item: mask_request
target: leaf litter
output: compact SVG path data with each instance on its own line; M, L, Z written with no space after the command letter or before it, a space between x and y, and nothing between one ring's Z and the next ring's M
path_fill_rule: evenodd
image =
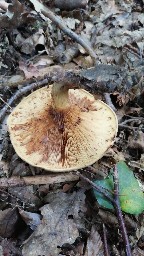
M143 140L144 133L143 120L143 98L144 48L144 29L143 0L128 1L124 0L116 1L112 0L106 1L99 0L79 1L43 1L55 14L61 16L67 26L88 42L95 49L97 65L93 68L93 61L84 48L71 39L46 17L42 14L37 14L32 1L15 1L0 1L0 72L1 76L0 83L0 109L15 92L15 91L28 83L38 81L49 74L55 79L61 76L66 71L72 70L78 78L97 98L104 99L105 90L109 92L110 98L115 108L119 121L119 132L114 146L93 168L92 176L99 177L101 171L101 177L106 177L113 164L122 159L127 162L134 172L135 176L140 182L143 190L144 153ZM85 255L104 255L104 244L101 224L105 223L107 231L109 248L112 255L124 255L123 245L119 236L117 220L115 214L102 208L93 200L90 188L86 185L86 192L81 187L81 183L76 180L63 183L58 174L56 182L47 185L41 184L0 188L0 254L5 255L36 255ZM0 129L0 178L29 176L48 175L44 171L38 168L33 168L18 158L11 145L7 132L6 124L1 124ZM134 255L143 255L144 246L142 242L143 236L143 214L136 216L124 215ZM97 89L97 88L101 88L101 96ZM19 223L22 228L18 229Z

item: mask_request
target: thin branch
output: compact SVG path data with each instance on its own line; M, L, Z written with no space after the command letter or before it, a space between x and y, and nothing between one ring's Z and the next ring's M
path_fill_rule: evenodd
M110 256L108 245L107 240L107 235L105 226L103 223L103 232L104 246L104 255L106 256Z
M124 221L123 215L121 210L119 198L119 189L118 174L118 170L116 165L115 165L113 177L114 177L114 196L115 202L114 206L116 211L119 223L122 234L124 240L125 246L126 255L128 256L132 256L130 245L127 233L126 227Z
M107 198L113 205L116 211L118 220L119 222L120 227L124 241L125 245L126 256L132 256L131 251L131 250L130 246L126 229L123 216L122 213L119 200L119 192L118 175L118 171L116 166L115 165L114 178L114 199L110 197L110 196L104 188L98 186L93 182L91 181L87 178L81 174L79 172L79 177L86 181L95 189Z
M20 186L33 185L51 184L59 183L64 182L76 181L80 179L79 178L76 174L72 173L66 173L62 174L58 174L40 175L33 176L21 177L13 176L10 178L0 178L0 188L4 188Z
M138 129L143 131L144 129L143 127L135 127L121 124L117 125L120 127L118 128L123 128L133 130Z
M0 123L1 123L6 114L6 112L10 110L9 108L14 102L25 94L29 92L34 89L36 89L41 86L44 85L46 85L48 83L48 79L44 79L41 81L37 82L30 84L29 84L26 86L20 89L14 94L13 95L8 101L5 106L1 109L0 114Z
M144 118L142 117L135 117L137 118L132 118L124 121L120 123L120 125L124 125L131 122L144 122Z
M84 48L89 54L92 58L94 62L94 64L96 63L96 59L97 57L93 49L92 48L90 41L86 40L85 40L78 35L66 26L62 19L58 16L56 15L41 3L37 0L30 0L31 4L32 2L34 6L36 11L41 13L48 18L54 23L67 35L74 40Z
M93 188L99 192L106 198L111 202L114 204L115 203L113 199L109 194L107 191L107 190L100 186L98 186L93 182L83 175L78 172L79 177L89 183Z

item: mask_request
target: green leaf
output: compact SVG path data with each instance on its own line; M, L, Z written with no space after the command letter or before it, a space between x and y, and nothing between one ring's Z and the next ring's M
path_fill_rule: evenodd
M136 178L135 178L133 173L126 164L125 162L121 161L117 164L119 180L119 193L120 203L122 211L133 214L139 214L144 211L144 195L142 191ZM95 180L94 182L95 184L104 188L108 190L112 198L113 196L113 186L114 188L113 179L113 170L111 170L109 175L108 175L106 179L102 180ZM94 190L94 194L100 205L108 209L113 209L113 206L109 200L105 198L102 194Z

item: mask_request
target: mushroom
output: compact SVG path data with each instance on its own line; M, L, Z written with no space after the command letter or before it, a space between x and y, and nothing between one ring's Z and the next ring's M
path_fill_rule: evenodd
M55 172L60 171L69 171L83 168L92 164L102 157L107 150L114 142L118 127L118 123L116 115L112 109L105 103L99 100L95 100L94 96L88 92L82 89L70 89L75 87L66 83L54 83L53 85L39 89L23 99L15 108L8 118L8 127L10 134L11 141L16 152L22 159L31 165Z

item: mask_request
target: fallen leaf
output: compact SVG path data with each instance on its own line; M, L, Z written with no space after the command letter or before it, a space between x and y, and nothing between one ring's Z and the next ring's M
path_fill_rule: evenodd
M28 79L33 78L31 77L36 77L40 76L40 73L37 67L36 67L31 64L28 66L27 66L25 62L20 61L19 64L19 69L23 71L25 75L25 78Z
M143 191L142 191L137 179L135 178L133 173L125 163L126 162L120 161L116 166L118 170L119 186L119 198L122 211L132 214L139 214L143 212L144 208L144 196ZM114 194L110 191L113 191L114 187L112 169L110 173L105 180L95 180L96 185L100 186L105 189L107 190L107 192L112 199ZM111 202L105 198L102 194L94 190L94 194L98 202L101 206L109 209L113 209L114 208Z
M13 233L14 233L16 229L16 225L18 221L19 218L17 209L16 208L12 209L13 208L8 208L8 209L1 211L0 212L0 236L4 238L6 238L11 237Z
M22 256L21 251L21 249L16 246L16 242L15 242L11 239L1 239L0 237L0 256L9 256L11 255Z
M29 14L25 9L24 5L22 4L17 0L13 0L13 3L8 5L8 8L6 13L4 14L0 14L0 28L3 29L10 29L15 28L19 26L24 23L24 22L28 20L28 16Z
M136 149L140 149L141 152L144 153L144 133L142 131L138 131L135 135L130 135L128 138L128 147L131 148ZM140 122L141 120L137 120L137 124L138 122L138 121ZM132 122L131 123L132 125Z
M24 186L20 186L18 187L9 187L8 190L9 194L11 194L11 204L13 205L17 204L18 205L19 200L21 201L27 210L32 211L39 209L41 202L39 198L35 195L33 186L29 186L23 187Z
M81 218L79 214L80 209L84 208L85 203L84 201L85 197L84 193L78 193L68 194L61 192L57 192L55 193L49 193L44 200L50 204L47 204L41 208L41 212L43 217L42 222L37 228L29 239L25 243L23 247L23 254L26 256L35 256L39 255L56 256L60 253L61 249L60 248L65 244L73 244L78 237L79 236L79 232L78 228L81 227Z
M19 209L19 212L22 218L27 225L30 226L31 229L33 230L37 229L36 228L41 222L40 214L29 212L25 211L21 209Z
M86 251L84 255L85 256L104 256L104 250L102 241L100 236L96 229L96 227L97 226L93 225L91 230L90 235L88 238L87 242Z
M133 249L132 254L134 256L144 256L144 251L142 250L137 246Z

